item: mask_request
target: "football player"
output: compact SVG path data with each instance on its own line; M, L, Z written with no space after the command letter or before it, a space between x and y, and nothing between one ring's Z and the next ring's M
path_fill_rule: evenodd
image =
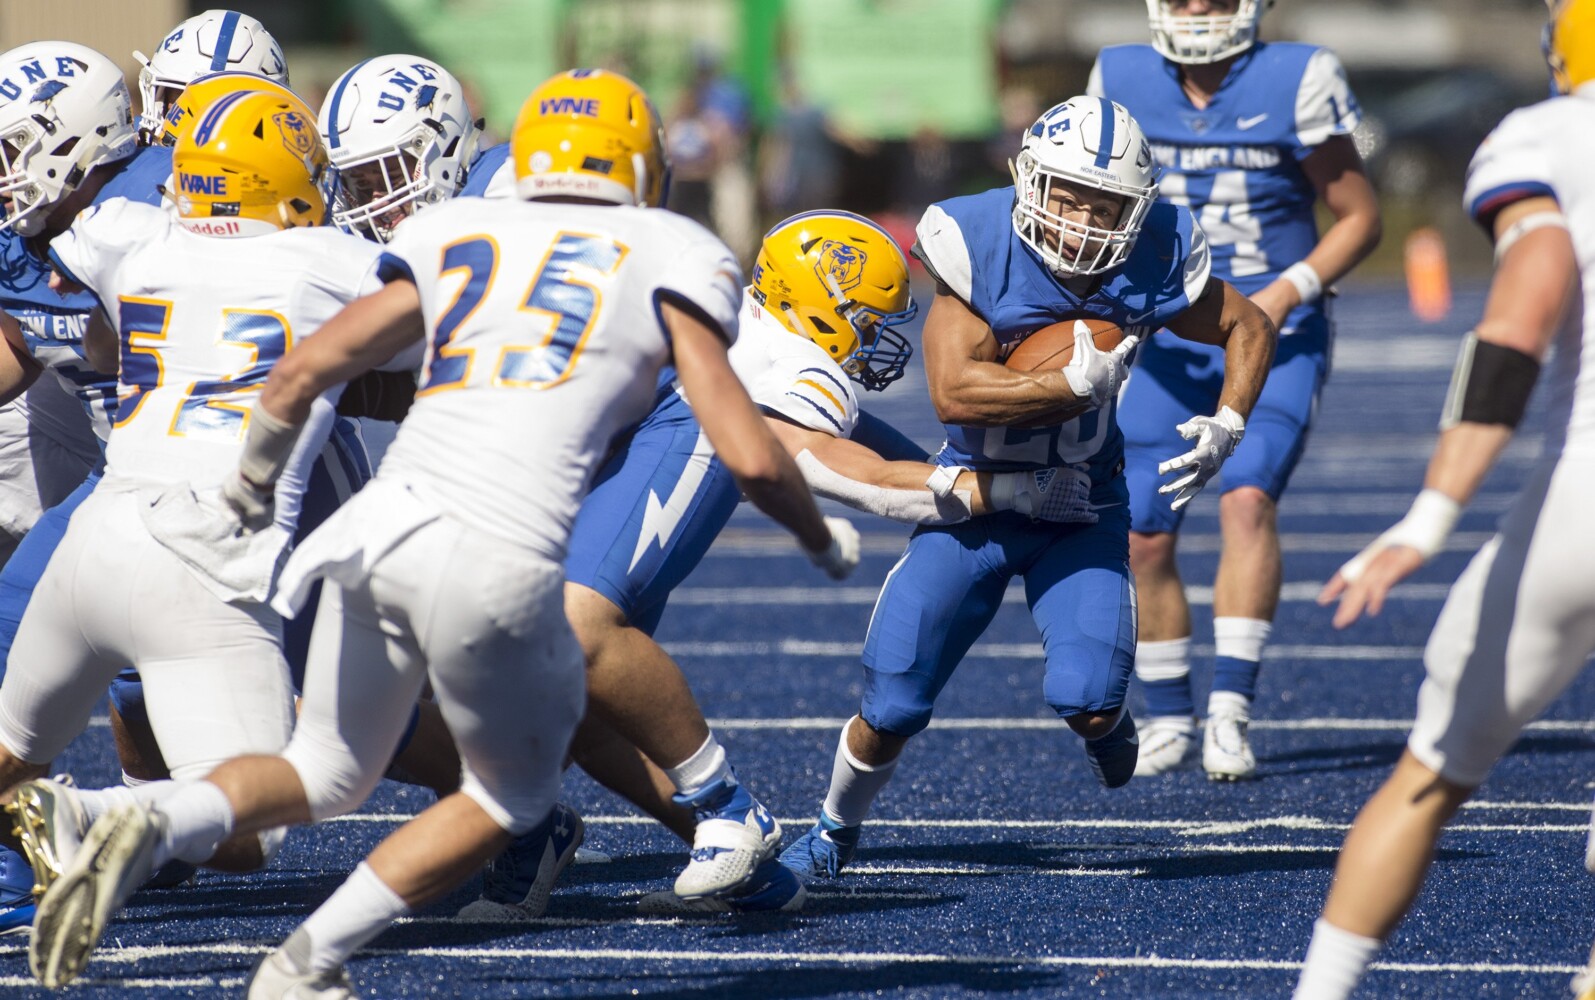
M355 303L277 366L252 414L244 456L226 492L248 527L261 524L272 488L315 400L323 391L424 336L429 349L421 389L376 479L293 554L282 575L280 602L292 609L315 578L328 579L295 737L283 756L241 758L170 794L159 809L119 807L97 820L72 866L45 895L34 931L41 967L56 983L80 970L109 916L154 863L211 851L221 837L345 812L363 800L378 777L425 680L431 680L465 761L462 788L399 829L256 971L252 997L350 996L343 962L392 920L440 894L549 814L563 759L583 703L583 655L564 618L562 557L578 503L612 435L647 412L660 368L673 362L689 394L716 401L699 416L747 495L796 533L812 560L840 579L858 562L858 535L841 519L822 519L795 466L765 427L724 357L736 329L741 283L734 257L712 235L678 216L645 209L660 199L666 173L658 114L635 84L610 73L579 70L558 75L533 92L511 139L523 205L459 199L407 221L383 257L386 288ZM481 427L537 428L538 433L480 434Z
M140 671L150 725L174 778L193 781L233 755L276 751L286 743L294 717L279 617L264 602L294 527L302 485L335 420L331 401L317 405L311 431L293 457L275 525L244 537L216 491L235 464L248 422L247 406L281 354L362 292L376 286L377 248L322 225L331 173L309 109L295 98L243 90L218 100L172 154L176 211L119 198L91 206L50 247L58 272L91 291L114 312L117 331L91 329L89 337L120 334L121 387L103 481L78 508L25 613L0 697L0 785L40 772L85 727L91 710L113 675L129 663ZM22 844L46 889L73 855L73 840L101 810L173 787L170 782L89 794L43 780L19 789L14 809ZM230 843L209 860L216 867L248 870L269 860L281 833Z
M1194 415L1186 425L1195 447L1167 463L1190 494L1215 475L1237 443L1271 362L1275 330L1264 312L1210 272L1205 239L1188 210L1157 201L1156 170L1146 138L1125 109L1102 98L1077 97L1047 110L1024 135L1014 168L1015 186L933 204L919 221L915 251L938 285L922 335L930 397L948 432L937 465L993 471L1056 470L1053 487L1065 502L1056 523L1037 524L1011 511L916 531L877 599L864 647L865 691L860 712L844 726L818 823L782 853L781 860L803 876L834 876L851 860L872 801L888 781L907 741L928 725L938 693L997 612L1012 578L1020 577L1045 650L1044 700L1082 740L1091 766L1104 787L1119 787L1132 777L1138 744L1124 701L1135 650L1135 605L1127 555L1129 522L1116 397L1137 339L1158 327L1223 348L1227 367L1216 416ZM1128 334L1112 351L1098 351L1089 332L1080 332L1066 368L1040 372L1011 371L999 360L1030 333L1059 320L1083 316L1109 320Z
M1148 0L1153 44L1106 47L1095 65L1087 91L1124 105L1147 133L1154 161L1161 166L1160 197L1192 209L1208 237L1213 273L1252 298L1281 331L1274 366L1236 452L1225 465L1218 511L1223 541L1213 598L1215 662L1202 748L1202 765L1210 779L1247 779L1257 770L1247 730L1262 653L1278 603L1282 569L1275 508L1301 455L1328 369L1332 330L1325 291L1375 248L1381 231L1378 203L1351 138L1361 114L1335 55L1315 45L1257 42L1258 23L1271 0ZM1160 463L1181 446L1180 424L1194 406L1212 406L1222 390L1225 357L1219 347L1156 336L1143 343L1124 393L1121 419L1131 514L1131 564L1137 583L1141 638L1134 668L1144 687L1149 718L1143 721L1138 775L1156 775L1179 767L1193 744L1196 721L1190 675L1191 619L1174 551L1189 496L1160 482ZM1314 211L1320 201L1334 221L1319 238Z
M1515 433L1544 366L1548 407L1542 453L1497 529L1453 585L1428 641L1415 723L1395 770L1359 813L1346 839L1295 993L1298 1000L1339 1000L1349 996L1422 887L1440 832L1529 723L1581 673L1595 647L1595 592L1587 585L1595 542L1587 501L1595 482L1595 395L1585 373L1595 352L1594 268L1588 254L1595 241L1595 190L1587 165L1595 150L1595 0L1564 0L1554 5L1546 47L1558 96L1512 113L1485 139L1468 170L1464 205L1494 241L1496 266L1483 317L1463 341L1423 487L1406 516L1340 569L1319 595L1323 605L1339 601L1332 622L1342 628L1381 611L1393 588L1441 550L1456 520ZM1595 980L1587 971L1574 986L1584 998L1595 995Z

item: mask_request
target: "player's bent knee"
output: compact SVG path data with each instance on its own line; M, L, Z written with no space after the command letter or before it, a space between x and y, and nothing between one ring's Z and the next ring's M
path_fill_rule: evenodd
M1122 706L1106 712L1084 712L1062 715L1064 721L1076 735L1086 739L1097 739L1110 733L1121 717L1123 711Z
M497 787L491 789L467 769L459 790L485 812L493 822L513 836L518 836L530 830L545 819L555 804L558 788L558 771L551 782L527 778L512 784L496 783Z
M1174 565L1177 536L1172 532L1149 532L1131 531L1129 549L1132 569L1137 574L1167 570Z
M889 739L894 737L900 740L905 740L918 734L928 727L932 717L932 707L928 705L903 705L884 708L873 708L861 712L859 717L877 736Z
M1251 530L1260 530L1270 527L1275 523L1277 506L1275 502L1265 491L1255 486L1241 486L1223 494L1220 501L1220 516L1226 526Z
M295 770L304 789L308 810L312 820L317 822L353 811L368 798L380 780L382 767L362 767L356 757L345 748L340 752L320 743L313 748L297 735L281 755Z

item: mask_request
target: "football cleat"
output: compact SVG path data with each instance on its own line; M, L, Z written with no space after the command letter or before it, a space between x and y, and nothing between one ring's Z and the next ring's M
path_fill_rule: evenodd
M733 775L714 783L689 796L678 794L672 797L679 804L693 808L697 823L690 860L675 882L675 894L687 900L736 892L750 882L759 866L773 856L781 835L781 828L773 817Z
M41 897L71 864L89 827L86 814L79 801L77 791L65 775L54 779L37 779L20 785L5 808L12 818L12 831L18 840L33 870L33 894Z
M1139 742L1134 722L1128 711L1123 711L1118 722L1109 733L1101 737L1083 741L1088 763L1101 784L1110 789L1124 786L1133 776L1137 765Z
M16 851L0 846L0 936L24 932L30 928L36 911L33 892L36 876L24 856Z
M853 858L861 833L861 826L841 826L822 812L819 820L813 828L799 838L780 855L780 862L804 879L820 877L835 878Z
M101 938L109 920L151 872L153 852L160 839L160 827L149 811L142 806L121 806L102 815L90 829L72 861L40 900L29 951L30 969L45 986L54 989L71 982L81 973Z
M1256 760L1248 739L1249 718L1243 713L1230 711L1210 714L1205 725L1202 760L1204 769L1211 780L1246 780L1254 777L1256 772Z
M456 916L461 920L475 922L523 921L540 917L546 910L551 893L560 873L574 861L584 836L584 825L577 812L563 804L556 804L548 817L541 823L516 839L504 852L490 862L484 873L484 888L481 897L462 908Z
M769 858L759 865L745 887L733 893L690 900L684 899L671 890L646 894L638 903L639 912L654 915L679 915L772 912L797 912L801 910L807 897L806 890L797 875L775 858Z
M1178 769L1184 764L1194 745L1196 723L1194 718L1182 716L1152 718L1139 730L1140 749L1135 771L1137 777L1156 776Z
M268 953L257 966L248 984L246 1000L356 1000L358 996L343 968L321 973L296 973L281 948Z

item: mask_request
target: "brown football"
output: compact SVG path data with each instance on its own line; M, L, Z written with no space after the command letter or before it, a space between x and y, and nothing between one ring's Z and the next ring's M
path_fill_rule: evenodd
M1008 368L1023 371L1061 369L1070 362L1075 344L1075 324L1083 321L1092 332L1094 343L1099 350L1110 350L1120 344L1126 335L1122 328L1108 321L1099 319L1067 319L1039 329L1020 342L1003 362Z

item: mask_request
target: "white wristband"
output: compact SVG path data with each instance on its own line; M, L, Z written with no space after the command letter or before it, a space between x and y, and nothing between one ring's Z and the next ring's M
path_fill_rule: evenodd
M1401 545L1416 549L1427 561L1440 551L1459 517L1462 509L1459 503L1439 490L1425 488L1416 498L1405 517L1385 533L1382 539L1386 545Z
M1323 284L1320 277L1310 264L1303 260L1288 267L1280 274L1280 278L1289 282L1298 292L1301 304L1309 304L1322 296Z

